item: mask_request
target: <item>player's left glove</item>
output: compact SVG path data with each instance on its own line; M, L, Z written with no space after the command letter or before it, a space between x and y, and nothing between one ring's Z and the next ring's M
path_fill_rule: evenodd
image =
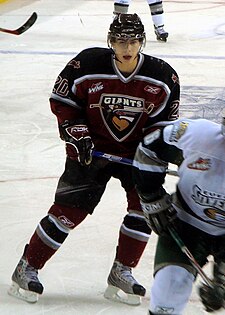
M154 193L145 195L143 194L139 194L141 206L147 223L150 228L157 234L159 235L163 233L167 232L167 227L172 224L173 221L177 218L176 211L173 207L171 203L171 197L162 187L159 191Z
M64 123L59 126L62 139L65 141L66 145L66 150L67 154L70 159L78 161L81 165L87 165L91 163L92 159L92 151L94 147L94 145L91 139L87 125L80 123L72 124L67 121L64 122Z
M222 263L216 264L214 266L214 282L213 280L214 285L211 287L205 284L201 284L203 285L199 288L199 295L204 306L205 306L205 310L208 312L213 312L218 310L223 307L225 307L225 263L220 262Z

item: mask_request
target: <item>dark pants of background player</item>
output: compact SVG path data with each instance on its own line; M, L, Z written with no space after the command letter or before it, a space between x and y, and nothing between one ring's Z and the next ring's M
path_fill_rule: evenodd
M210 254L214 257L214 261L218 263L222 261L225 262L225 235L219 236L213 236L206 233L184 222L177 219L176 226L179 236L195 258L198 263L202 267L208 262L207 258ZM155 269L154 271L156 272L164 266L169 265L176 265L183 266L195 275L196 275L196 271L187 257L181 250L173 238L168 233L159 237L156 250L155 261L154 265Z
M86 166L81 166L78 162L67 159L64 172L60 178L58 184L55 197L55 203L72 207L83 209L89 213L92 214L95 208L99 202L106 188L106 186L111 177L113 177L120 180L122 186L127 193L128 209L139 211L142 211L140 205L138 196L135 191L134 185L132 181L132 177L131 166L115 163L99 158L94 158L90 165Z

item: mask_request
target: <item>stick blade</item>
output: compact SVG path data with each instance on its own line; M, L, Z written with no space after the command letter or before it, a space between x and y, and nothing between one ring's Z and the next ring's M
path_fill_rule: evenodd
M18 36L19 35L23 33L27 30L36 22L37 18L37 14L38 13L34 12L33 13L30 17L24 24L24 25L19 28L16 31Z
M38 17L36 12L33 12L31 16L28 19L22 26L15 30L12 30L1 28L0 27L0 31L3 32L15 35L19 35L23 33L29 29L35 22L37 20L37 16Z

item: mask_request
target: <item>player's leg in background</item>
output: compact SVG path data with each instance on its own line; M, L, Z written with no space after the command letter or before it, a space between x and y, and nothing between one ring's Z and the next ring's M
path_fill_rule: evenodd
M131 2L131 0L114 0L114 9L113 13L115 14L126 13L124 14L128 13L129 6Z
M166 42L168 37L168 31L167 33L164 29L164 15L163 4L162 0L147 0L150 10L156 36L157 40Z

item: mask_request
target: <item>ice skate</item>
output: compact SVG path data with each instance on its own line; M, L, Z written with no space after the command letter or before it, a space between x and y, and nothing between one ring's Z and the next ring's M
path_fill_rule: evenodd
M28 246L29 245L26 245L23 256L21 258L12 276L12 284L8 291L8 294L28 302L33 303L37 302L39 294L42 294L43 291L43 287L38 278L38 272L36 269L29 265L25 257L25 253Z
M157 40L166 42L169 34L167 34L169 33L165 31L163 27L165 25L163 25L156 27L155 25L154 27Z
M114 263L107 280L108 286L104 294L104 297L111 300L131 305L139 305L141 302L141 296L144 296L146 291L144 287L137 282L133 276L131 268L124 265L117 261L114 261Z

